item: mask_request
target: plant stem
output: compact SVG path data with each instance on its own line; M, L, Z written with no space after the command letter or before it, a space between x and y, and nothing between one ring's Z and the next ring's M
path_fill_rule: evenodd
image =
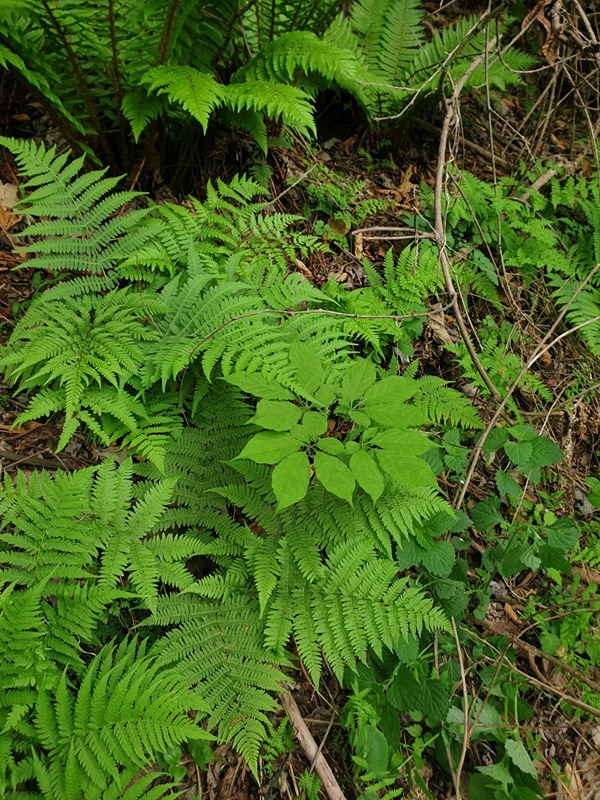
M86 79L78 59L71 45L67 36L47 0L42 0L42 4L50 22L62 44L77 81L87 114L98 138L99 143L109 166L116 168L115 159L95 109L88 83Z

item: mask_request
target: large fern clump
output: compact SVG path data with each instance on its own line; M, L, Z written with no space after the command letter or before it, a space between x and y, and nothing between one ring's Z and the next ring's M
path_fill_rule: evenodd
M315 129L313 99L319 90L331 87L351 92L370 119L397 114L417 98L435 91L448 76L456 80L486 48L486 35L472 16L426 39L420 0L356 0L346 9L340 0L287 2L259 0L241 5L234 1L194 0L184 3L162 1L149 5L141 0L116 0L94 8L79 0L64 4L32 0L26 3L5 3L0 10L0 64L14 71L48 105L70 143L86 139L98 156L113 167L130 168L135 159L135 145L143 136L152 152L160 135L181 145L181 154L198 136L198 126L205 134L214 116L249 132L264 152L269 147L268 120L277 122L299 134L311 136ZM519 80L519 71L530 67L533 61L512 47L499 60L492 55L469 77L469 86L487 81L502 86Z
M307 0L295 4L257 0L242 6L233 0L192 0L180 4L163 0L150 5L142 0L111 0L107 5L91 7L81 0L65 3L32 0L26 3L3 3L0 12L0 65L14 71L51 110L69 142L87 140L98 156L113 167L130 167L135 155L134 145L148 126L162 116L166 122L165 133L173 142L190 134L190 119L196 120L206 132L210 116L220 108L228 120L252 133L264 150L267 144L265 118L280 120L298 133L309 133L313 128L312 108L308 94L286 82L247 81L242 84L227 85L232 66L240 67L256 52L284 33L303 30L312 33L322 33L343 4L339 0L317 3ZM157 136L155 125L150 138Z
M28 481L20 474L14 487L8 476L0 493L0 539L2 591L0 686L1 750L0 787L3 797L26 797L18 788L35 781L40 791L27 796L56 800L69 797L107 798L162 796L169 784L149 788L161 775L150 769L158 754L191 739L206 738L207 734L187 716L187 711L202 712L206 708L175 673L162 668L156 649L129 637L117 617L125 604L134 601L141 608L154 609L160 582L183 588L193 581L184 563L194 549L187 540L153 532L169 503L174 485L170 481L156 482L134 500L131 461L118 466L109 460L96 469L84 469L69 475L58 472L54 480L44 473L34 473ZM102 641L113 636L113 641L100 647Z
M385 365L386 354L409 330L397 335L384 323L364 334L336 292L317 289L294 271L295 261L324 245L296 228L298 217L275 213L261 199L261 187L245 177L209 188L205 203L122 209L131 200L98 171L81 174L81 161L4 139L30 177L23 205L32 220L26 252L55 274L55 284L39 294L23 313L0 359L6 377L28 395L29 403L16 423L53 414L63 421L61 448L79 428L103 443L125 446L135 458L51 478L43 473L8 481L0 498L2 560L5 584L4 734L4 787L19 796L21 786L35 781L43 798L128 796L144 786L158 798L163 787L156 774L142 771L168 752L210 732L233 743L255 771L283 690L300 662L317 685L326 663L338 678L409 639L428 641L435 631L449 630L449 618L430 585L400 571L398 560L411 543L434 562L438 537L454 525L454 512L439 491L436 476L441 469L434 429L441 425L474 430L482 423L465 397L437 377L416 378L415 364L401 376ZM363 296L380 317L410 308L418 317L438 275L432 251L407 252L397 261L387 256L382 275L370 268ZM414 257L419 265L419 282L413 275Z

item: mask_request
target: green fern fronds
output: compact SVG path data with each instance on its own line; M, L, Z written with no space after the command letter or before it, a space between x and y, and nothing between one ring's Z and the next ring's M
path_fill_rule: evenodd
M359 45L364 52L369 69L379 80L392 84L407 73L424 42L424 34L422 23L424 13L418 0L359 0L352 4L350 22L357 35Z
M155 655L143 645L124 641L118 648L109 643L94 657L87 668L76 693L71 688L64 672L53 696L45 691L40 691L36 705L35 727L45 753L34 760L34 773L41 787L52 792L54 797L70 797L102 798L107 787L124 791L132 779L131 769L147 767L153 762L155 753L164 752L188 738L210 738L186 713L191 710L204 711L196 694L188 690L174 672L162 669Z
M190 597L181 596L161 603L149 623L160 625L179 625L162 639L159 664L172 670L188 685L197 685L201 696L211 710L208 723L209 728L216 727L222 740L232 740L236 748L255 770L260 746L267 736L269 719L268 715L278 707L274 697L289 680L280 667L288 662L287 658L277 657L263 648L262 626L257 607L246 599L238 598L216 604Z
M218 83L212 74L201 72L191 67L163 65L154 67L146 72L142 78L142 82L149 92L155 92L159 95L166 94L170 101L177 103L200 123L204 131L206 131L212 111L223 103L224 95L224 87ZM132 124L141 132L143 119L147 112L145 106L141 106ZM129 108L133 111L133 103Z
M46 387L46 392L39 395L16 422L20 423L59 410L65 411L66 419L57 449L64 448L80 424L83 409L86 423L107 445L112 440L101 419L105 413L118 420L129 430L136 430L136 417L146 415L142 405L124 391L124 387L141 369L144 359L143 342L157 338L157 333L145 325L146 307L143 298L125 289L114 291L106 295L51 301L44 294L39 303L34 303L15 329L8 347L0 359L0 364L10 381L25 389L32 387ZM111 398L102 399L108 393Z
M140 196L137 192L114 192L120 178L105 178L106 169L81 173L85 157L72 159L70 150L58 155L54 146L49 149L32 141L20 141L0 136L0 143L14 154L21 172L30 177L23 187L29 194L19 203L19 209L35 216L49 219L31 224L27 230L27 237L44 237L23 247L21 251L34 254L28 261L28 266L58 272L82 272L105 277L118 260L131 253L138 242L126 235L148 212L143 209L131 211L126 215L116 215L125 205ZM113 284L108 277L105 287Z

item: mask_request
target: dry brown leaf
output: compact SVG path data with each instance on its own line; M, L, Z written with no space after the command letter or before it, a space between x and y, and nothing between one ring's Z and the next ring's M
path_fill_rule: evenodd
M8 230L22 219L22 215L16 214L11 211L18 200L18 187L13 184L0 182L0 228Z
M558 796L566 800L585 800L587 794L581 778L579 772L573 768L571 764L567 763L564 769L564 774L567 781L566 785L561 781L558 782Z
M451 344L455 342L449 331L445 323L444 315L441 304L437 303L432 307L428 315L428 325L432 332L434 340L439 344Z

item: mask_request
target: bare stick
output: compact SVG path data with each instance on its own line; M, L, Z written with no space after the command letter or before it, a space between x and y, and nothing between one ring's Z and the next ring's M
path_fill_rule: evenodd
M485 51L476 58L457 82L450 98L445 100L446 109L440 136L434 199L434 227L439 256L447 292L463 340L474 365L492 396L497 402L501 401L501 396L480 361L470 338L460 307L459 298L454 286L451 275L451 266L447 253L444 221L442 213L444 188L446 184L446 156L450 127L453 121L458 120L458 101L460 94L471 74L486 60L489 49L498 41L496 36L486 44Z
M280 695L280 700L293 726L295 735L309 761L313 765L326 793L330 800L346 800L346 799L329 765L320 751L304 720L294 699L290 693L283 691Z

